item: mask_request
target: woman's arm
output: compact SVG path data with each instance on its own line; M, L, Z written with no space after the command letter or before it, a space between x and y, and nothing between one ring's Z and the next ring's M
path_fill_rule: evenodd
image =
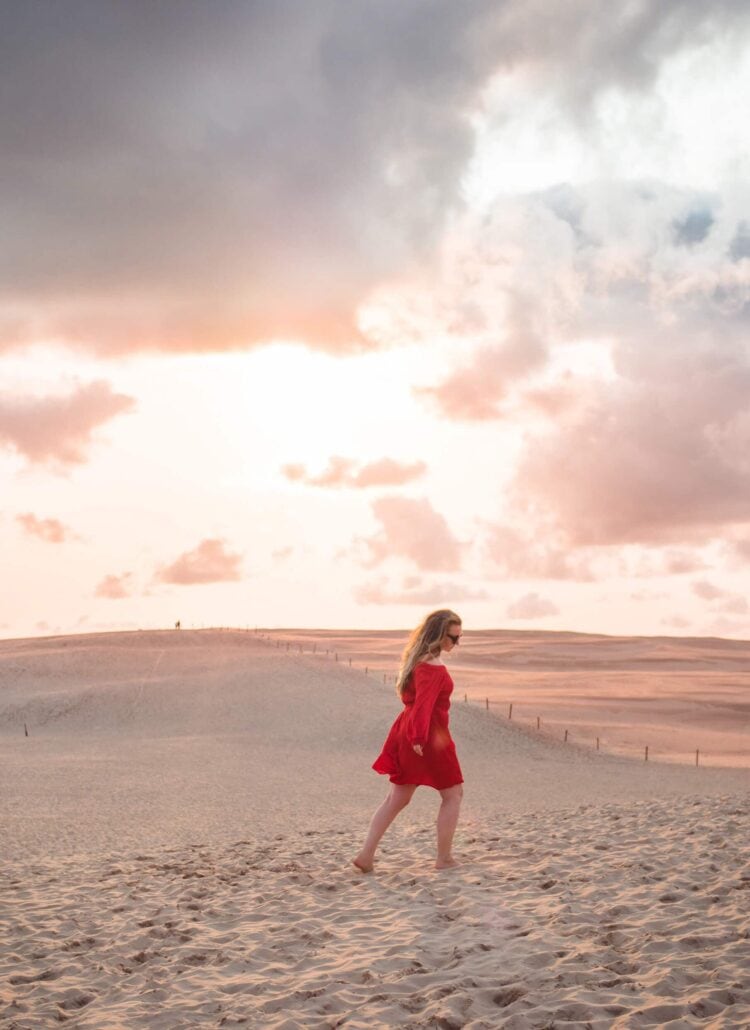
M414 670L413 678L415 690L415 700L413 704L410 722L407 732L407 738L412 746L424 746L429 736L429 729L433 711L435 704L444 684L444 667L440 665L434 665L422 664Z

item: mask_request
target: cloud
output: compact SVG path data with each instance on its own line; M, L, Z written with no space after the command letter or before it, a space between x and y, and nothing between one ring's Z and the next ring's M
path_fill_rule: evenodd
M692 583L692 589L695 594L703 599L712 600L724 596L725 592L721 589L707 581L697 581Z
M518 68L542 91L554 92L568 117L584 118L604 89L647 90L666 56L723 32L739 33L748 16L737 0L638 2L594 12L588 0L575 0L552 13L543 0L472 0L459 6L452 0L384 0L376 5L329 0L223 4L220 19L207 5L163 3L156 17L148 5L97 2L95 33L88 0L66 2L64 19L53 0L2 6L0 86L3 151L4 309L0 337L8 345L35 338L68 340L106 354L153 348L178 351L231 349L274 337L298 337L329 349L359 346L355 309L373 286L430 257L446 219L461 202L461 182L475 142L470 118L480 109L491 77ZM688 218L682 234L697 235Z
M668 550L664 556L664 571L669 574L682 574L697 571L706 567L705 561L697 555L683 550Z
M747 206L741 195L712 200L712 221L704 236L689 243L676 239L671 227L707 198L653 182L597 183L578 188L562 187L500 203L465 246L480 283L478 298L510 292L518 306L518 266L534 285L524 295L537 325L531 357L547 352L548 359L506 379L504 392L499 392L483 344L478 353L489 372L484 387L479 362L470 403L459 382L450 376L433 394L445 417L510 416L527 427L508 497L514 503L515 519L536 529L539 515L573 548L631 543L699 543L720 527L750 523L750 469L745 458L750 448L750 356L746 347L747 313L750 308L750 261L734 261L729 251ZM608 357L609 368L571 370L575 345L586 339ZM494 298L489 313L498 312L495 330L501 335L508 330Z
M124 573L119 575L111 574L104 577L97 586L95 590L95 596L110 599L120 599L131 596L131 587L129 582L132 578L132 573Z
M288 546L275 550L271 553L273 558L279 561L283 561L290 557L294 551L294 547L290 546Z
M683 629L688 628L691 624L689 620L679 615L672 615L661 619L661 624L673 629Z
M305 466L297 463L287 464L282 467L282 472L286 478L293 482L302 481L305 479L306 473Z
M371 286L424 252L459 196L460 174L473 149L469 114L497 60L482 30L493 20L490 0L474 0L462 13L448 0L410 5L387 1L375 9L328 0L313 5L286 0L271 5L229 4L217 19L199 5L166 4L156 19L140 8L105 1L97 7L97 38L90 34L90 6L78 0L61 21L47 3L6 11L3 62L5 198L9 306L5 338L34 333L79 341L104 354L146 348L186 351L234 348L275 337L300 337L329 349L363 345L356 328L355 308Z
M451 531L444 517L434 509L428 500L397 497L384 497L372 503L373 513L381 524L381 532L363 541L369 552L369 558L366 564L371 567L392 558L407 558L423 571L457 571L460 567L460 543Z
M158 570L156 577L160 582L183 585L231 581L242 579L241 568L242 556L226 551L224 540L207 538L200 542L193 550L185 552L170 564Z
M739 559L743 563L750 561L750 538L740 538L729 542L730 557L735 560Z
M436 387L415 387L414 392L417 397L423 396L433 400L441 413L450 418L480 421L497 418L500 413L499 403L506 398L509 385L527 376L545 363L547 352L542 332L529 304L523 304L513 297L515 302L510 305L511 310L503 314L501 324L493 323L493 334L503 336L501 344L480 345L467 365L453 372Z
M27 534L34 536L51 543L60 543L77 537L72 530L57 519L51 518L39 518L32 513L23 513L15 517Z
M360 487L401 485L414 480L422 476L428 468L424 462L418 461L411 463L401 463L389 458L384 458L365 465L357 472L354 485Z
M410 482L424 474L427 467L425 463L420 461L408 464L385 458L364 465L357 470L355 461L339 456L331 456L327 469L315 476L308 474L304 466L299 464L288 464L282 467L283 474L292 482L302 482L309 486L328 487L352 487L363 488L375 486L394 486Z
M516 578L565 579L591 581L596 578L591 554L587 551L577 552L566 545L559 535L551 531L548 536L531 535L518 531L509 525L486 525L485 551L488 557L505 575Z
M694 581L691 585L694 593L703 599L717 602L713 610L726 614L737 615L747 614L749 610L748 603L745 597L720 588L706 580Z
M509 619L535 619L560 613L558 607L550 600L542 598L536 593L529 593L509 605L506 614Z
M84 463L87 459L87 450L92 444L94 431L101 425L118 415L132 410L135 404L133 398L114 392L109 384L102 380L76 387L69 395L58 396L9 398L0 396L0 444L13 448L33 463L57 463L64 466Z
M372 583L362 585L355 589L354 596L357 603L365 605L416 604L429 606L443 604L451 607L462 601L489 600L490 596L486 590L473 588L450 581L432 583L424 581L417 577L410 577L404 580L401 587L391 587L384 578Z

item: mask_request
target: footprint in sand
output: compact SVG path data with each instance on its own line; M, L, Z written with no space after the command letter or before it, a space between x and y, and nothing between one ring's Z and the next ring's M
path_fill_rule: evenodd
M10 985L22 985L46 981L54 980L58 978L62 975L60 971L50 970L46 970L41 973L30 975L18 974L9 978Z
M55 1003L66 1012L83 1008L96 999L94 994L75 993Z

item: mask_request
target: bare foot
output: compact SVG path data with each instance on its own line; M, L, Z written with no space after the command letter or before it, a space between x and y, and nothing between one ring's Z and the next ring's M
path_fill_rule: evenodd
M459 865L459 863L456 859L452 857L445 859L437 859L435 865L435 869L440 870L455 867Z
M363 873L369 873L373 871L374 866L362 860L360 856L358 856L352 860L352 864Z

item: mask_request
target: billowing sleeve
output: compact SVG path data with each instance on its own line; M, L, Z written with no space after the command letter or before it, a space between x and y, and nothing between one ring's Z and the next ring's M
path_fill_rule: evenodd
M444 667L422 664L415 669L413 676L415 691L415 699L413 704L410 722L407 731L407 738L410 744L424 745L428 738L431 719L436 701L444 685Z

